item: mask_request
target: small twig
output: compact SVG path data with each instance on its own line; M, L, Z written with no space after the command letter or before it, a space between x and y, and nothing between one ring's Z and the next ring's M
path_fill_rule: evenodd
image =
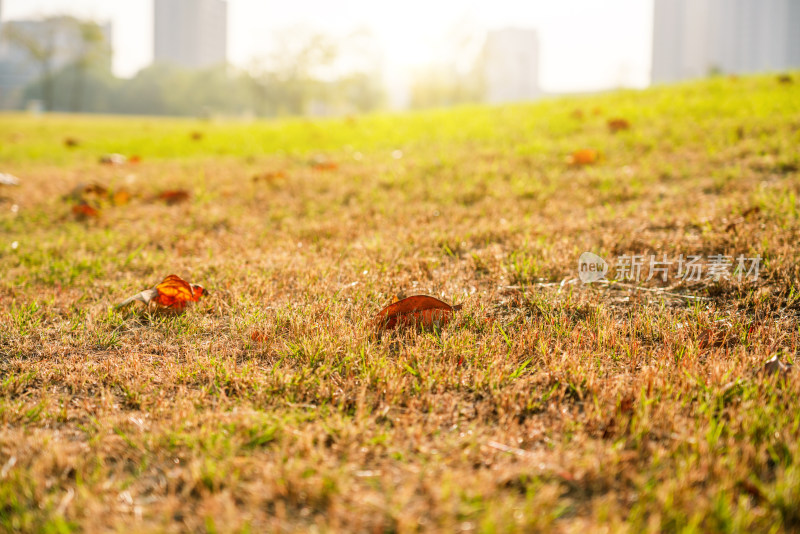
M608 286L612 286L615 285L636 290L649 292L692 300L709 301L713 299L705 297L675 293L668 290L670 290L677 286L672 286L665 288L652 288L633 285L611 280L600 280L594 283L601 283Z

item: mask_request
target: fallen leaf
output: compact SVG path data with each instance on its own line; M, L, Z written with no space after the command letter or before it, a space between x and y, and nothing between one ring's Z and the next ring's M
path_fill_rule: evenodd
M100 162L101 164L110 165L122 165L127 162L127 158L121 154L114 153L110 154L107 154L101 157Z
M339 165L334 162L330 161L318 161L313 163L312 164L312 169L319 171L330 171L337 170Z
M86 203L76 204L72 209L72 213L80 220L84 220L90 218L97 218L100 214L99 210Z
M253 176L252 181L257 183L258 182L273 183L286 178L286 173L281 170L277 171L273 171L260 173Z
M156 198L164 202L169 205L173 205L185 202L190 199L190 193L185 190L168 190L158 194Z
M760 213L761 209L759 206L754 206L749 208L742 213L742 217L746 218L750 216L750 215L754 215Z
M74 200L78 202L83 202L89 197L105 197L108 193L107 188L97 183L80 183L73 188L72 190L65 198Z
M600 155L598 151L593 149L583 149L573 152L567 159L567 163L574 166L580 166L594 164L599 160Z
M423 295L415 295L394 302L379 312L375 318L375 322L379 329L392 329L398 326L420 326L426 328L445 325L452 317L453 312L461 309L462 305L452 306L434 297Z
M727 321L719 321L714 327L705 328L698 336L698 344L699 348L704 349L719 348L729 346L735 341L730 332L734 325Z
M129 163L133 164L137 164L141 163L142 160L141 156L137 155L132 155L128 160Z
M121 189L114 192L111 196L111 200L114 205L118 206L126 204L130 202L132 196L127 190Z
M0 185L4 185L17 186L19 185L19 179L14 176L10 174L4 173L0 173Z
M765 362L763 366L763 372L768 375L777 375L775 374L785 375L792 369L793 365L784 363L780 360L780 356L781 355L777 354Z
M76 139L72 137L68 137L64 139L64 145L68 148L74 148L79 146L80 142Z
M268 337L266 333L261 331L256 331L252 332L250 337L252 341L262 344L267 342L269 338Z
M789 84L793 83L793 78L788 74L781 74L783 75L779 75L777 79L779 83L784 84Z
M579 120L583 120L585 116L584 112L580 109L576 109L571 112L570 116L574 119Z
M613 119L609 119L607 123L611 133L616 133L622 131L629 130L631 127L630 123L626 119L618 118Z
M195 141L199 141L203 139L205 137L204 136L203 132L197 131L192 131L190 135L191 140Z
M189 283L174 274L168 276L160 283L153 288L141 292L125 300L115 307L119 308L123 307L135 301L141 302L149 306L153 305L157 308L168 309L172 311L182 312L189 303L199 301L200 297L207 293L203 287L199 285Z

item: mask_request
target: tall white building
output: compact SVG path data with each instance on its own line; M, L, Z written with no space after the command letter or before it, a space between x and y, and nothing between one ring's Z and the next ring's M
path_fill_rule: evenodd
M227 59L227 3L223 0L155 0L154 9L154 61L158 63L168 63L192 69L224 64Z
M486 89L486 100L491 103L500 103L530 100L540 96L539 79L539 45L537 31L528 29L507 28L488 32L484 52L484 66Z
M706 76L711 72L740 73L781 70L800 67L800 0L655 0L652 67L652 79L654 83L675 81Z

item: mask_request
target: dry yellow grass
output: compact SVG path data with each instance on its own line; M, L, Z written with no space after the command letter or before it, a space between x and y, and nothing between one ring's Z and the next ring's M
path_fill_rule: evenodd
M479 531L791 531L800 527L800 419L797 372L765 376L761 365L775 354L791 364L798 354L800 88L769 77L712 80L683 86L495 109L482 108L344 120L243 124L141 119L0 116L0 171L19 175L22 186L0 188L0 530L15 532ZM576 283L578 256L588 250L610 260L625 254L763 256L759 280L644 281L638 286ZM430 294L465 307L441 330L372 334L369 321L394 295ZM111 306L173 273L207 288L211 295L182 315L149 314L139 307L116 311ZM127 205L100 204L101 217L77 222L63 196L84 181L134 193ZM190 201L172 206L149 200L160 190L189 189ZM100 166L97 158L112 151L143 157L138 165ZM603 155L594 165L570 167L567 156L586 147ZM630 120L631 130L609 133L607 119ZM65 136L81 141L77 148L64 147ZM189 141L191 131L203 131L202 141Z

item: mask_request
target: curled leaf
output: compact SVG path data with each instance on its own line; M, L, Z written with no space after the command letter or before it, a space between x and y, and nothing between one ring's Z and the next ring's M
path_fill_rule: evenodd
M419 326L425 328L431 328L435 326L442 326L448 323L452 317L453 312L461 309L462 305L452 306L434 297L423 295L417 295L395 301L380 311L375 319L376 326L380 329L387 330L402 326Z
M111 154L107 154L101 157L100 162L101 164L110 165L124 165L127 161L127 157L121 154L113 153Z
M263 344L265 343L270 339L266 332L262 331L253 331L250 336L251 340L256 343Z
M178 276L173 274L168 276L160 283L153 288L142 292L127 299L117 305L117 308L123 307L135 301L141 302L149 306L153 305L159 308L182 312L189 303L199 301L200 297L207 293L203 287L199 285L189 283Z
M335 162L327 161L317 162L313 163L312 168L317 171L330 171L337 170L338 166Z
M567 163L574 166L582 166L596 163L599 159L600 153L596 150L587 148L575 151L567 159Z
M778 353L764 363L763 368L763 373L770 375L779 375L783 376L787 374L792 368L792 364L787 364L781 361L779 353Z
M71 200L80 203L85 203L91 200L95 200L99 198L105 197L109 194L107 188L97 183L80 183L73 188L71 192L63 197L64 200Z
M168 205L173 205L185 202L190 199L190 193L185 190L169 190L161 192L157 195L157 199L164 202Z
M281 170L273 171L260 173L253 176L252 181L256 183L259 182L269 183L273 183L282 180L286 178L286 173Z
M110 197L113 204L117 206L123 205L129 203L131 199L131 195L127 190L121 189L114 192Z
M85 220L91 218L97 218L100 214L99 210L86 203L81 203L73 206L72 211L73 215L75 215L77 219L81 220Z
M612 133L616 133L620 131L630 130L631 126L628 120L621 118L616 118L614 119L609 119L607 123L609 129Z

